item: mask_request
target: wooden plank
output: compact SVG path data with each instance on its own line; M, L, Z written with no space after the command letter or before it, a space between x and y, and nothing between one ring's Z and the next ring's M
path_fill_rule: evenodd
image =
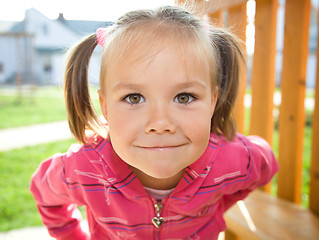
M175 4L178 5L182 5L188 1L184 0L175 0Z
M212 26L222 27L224 24L224 11L220 10L222 11L212 12L214 13L209 13L207 14L209 19L210 24L214 25Z
M226 230L225 233L225 240L240 240L240 239L237 235L232 232L228 230Z
M319 146L319 91L319 47L317 47L317 74L316 78L315 97L315 105L312 122L312 155L311 159L310 180L310 187L309 206L310 210L314 212L318 217L319 215ZM319 46L319 38L318 36L317 41L318 45L316 46ZM318 19L319 21L319 16Z
M246 6L246 2L242 3L244 4L234 6L228 9L228 28L236 35L242 40L242 48L245 55L246 49L245 45L246 39L246 29L247 23ZM236 103L234 109L234 115L236 119L237 127L238 132L244 133L245 108L244 107L244 98L246 87L246 76L247 70L242 65L240 76L240 82L238 95Z
M255 30L255 47L253 59L252 80L252 103L251 110L250 133L258 135L266 139L272 145L274 128L273 113L273 97L275 86L275 67L276 45L276 35L277 9L278 5L277 0L258 0L256 3Z
M248 240L253 239L262 239L267 240L271 239L284 240L296 239L319 240L319 218L308 210L298 205L282 199L273 197L268 194L258 190L256 190L247 197L244 201L240 201L229 209L225 214L225 218L228 229L237 234L242 239Z
M228 9L237 5L241 5L246 3L248 1L246 0L211 0L207 1L203 0L188 0L184 1L187 2L191 5L193 5L195 1L195 3L194 10L201 15L203 15L209 13L216 12L224 9Z
M255 28L255 47L253 59L252 78L251 86L252 88L252 100L250 122L250 127L249 131L251 135L258 135L266 139L266 140L272 146L273 138L274 125L273 114L274 105L273 102L273 97L275 86L275 67L276 45L276 34L277 12L278 4L276 0L258 0L256 3ZM270 192L271 184L264 187L265 191Z
M305 87L306 69L308 49L308 36L310 16L310 0L301 1L299 0L286 1L285 18L284 46L283 51L283 60L281 86L282 94L282 101L280 109L279 130L280 137L279 142L279 161L280 169L278 175L278 196L293 202L300 203L301 199L301 182L302 164L303 144L305 117L304 101L305 97Z

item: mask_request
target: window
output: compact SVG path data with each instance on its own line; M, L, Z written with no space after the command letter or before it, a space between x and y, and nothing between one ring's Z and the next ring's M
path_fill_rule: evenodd
M48 35L48 26L44 24L42 26L42 31L44 35Z
M45 64L44 67L44 72L47 73L51 73L52 69L52 68L51 64Z

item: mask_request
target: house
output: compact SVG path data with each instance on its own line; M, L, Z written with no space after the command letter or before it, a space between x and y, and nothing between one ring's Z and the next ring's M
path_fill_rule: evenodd
M25 19L21 22L0 22L0 83L37 84L41 84L45 85L52 84L61 84L63 80L64 60L66 51L74 44L79 41L85 36L95 32L96 28L108 26L114 23L110 22L90 21L75 21L65 20L61 13L58 19L54 20L49 19L34 8L26 10ZM99 54L95 53L92 58L92 67L95 71L90 71L92 76L92 82L97 82L99 69L98 65L99 61Z

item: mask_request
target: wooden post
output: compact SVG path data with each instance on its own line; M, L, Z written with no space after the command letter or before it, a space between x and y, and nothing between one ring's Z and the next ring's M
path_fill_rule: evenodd
M225 240L240 240L240 239L237 235L232 232L228 230L226 230L225 233Z
M209 13L208 12L209 21L213 26L222 27L224 24L224 14L223 16L224 11L220 10L220 11Z
M185 0L175 0L175 4L178 5L182 5L187 1Z
M276 46L276 34L277 12L277 0L258 0L256 3L255 30L255 47L253 59L252 80L252 102L251 111L250 134L256 134L266 139L271 145L273 140L273 132L274 128L273 119L273 95L275 87L275 68Z
M247 24L246 5L246 1L245 3L231 7L227 10L229 15L228 22L229 27L233 33L237 35L243 42L242 47L245 56L246 54L245 42L246 40L246 28ZM238 132L244 133L244 121L245 117L244 98L246 87L246 74L247 70L242 65L240 80L239 92L238 94L237 101L234 108L234 115L236 119L237 127Z
M275 86L275 68L276 44L277 5L278 5L276 0L258 0L256 3L255 28L255 47L253 59L252 78L251 87L252 85L252 100L250 122L250 135L258 135L266 139L268 143L272 145L273 139L274 124L273 117L273 97ZM265 191L270 192L271 184L264 187Z
M310 210L316 214L318 217L319 215L319 146L319 91L319 48L317 47L317 74L316 78L315 99L315 105L312 122L312 155L311 159L310 180L310 187L309 206ZM319 46L319 37L317 37L317 41L318 45L317 46Z
M290 0L286 1L285 18L284 46L283 51L283 61L281 85L282 95L282 101L280 109L279 130L280 137L279 142L279 163L280 167L278 175L278 196L287 200L297 203L301 202L301 182L302 163L303 145L305 118L304 104L305 94L305 87L306 69L308 50L308 36L310 16L310 0Z

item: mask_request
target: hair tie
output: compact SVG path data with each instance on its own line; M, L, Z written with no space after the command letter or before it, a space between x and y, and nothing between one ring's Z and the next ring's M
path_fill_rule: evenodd
M108 33L107 28L98 28L96 32L97 40L98 43L102 48L105 42L105 40L108 35Z

